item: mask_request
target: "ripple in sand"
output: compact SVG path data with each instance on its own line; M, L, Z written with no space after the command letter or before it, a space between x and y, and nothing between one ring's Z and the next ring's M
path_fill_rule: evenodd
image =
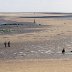
M25 54L18 54L18 56L25 56L27 54L23 53Z
M44 51L46 50L37 50L40 52Z
M15 55L18 53L13 53Z
M68 52L64 54L71 55L72 55L72 53L71 52Z
M13 53L14 55L21 56L25 56L27 54L23 52L18 52L20 53Z
M20 52L18 53L23 54L23 52Z
M38 50L39 53L45 53L45 50Z
M71 47L71 45L69 44L66 45L69 47Z
M43 53L45 52L40 52Z
M50 50L46 51L48 50L37 50L41 53L51 54L54 53L54 52Z
M70 43L72 43L71 41Z
M35 51L29 51L32 53L38 53Z
M38 48L34 45L32 45L33 48Z
M0 54L4 54L3 50L1 53L0 51Z
M48 54L54 53L50 50L46 51L44 52Z
M44 48L41 46L36 46L39 48Z
M55 53L62 54L62 53L63 52L59 51Z

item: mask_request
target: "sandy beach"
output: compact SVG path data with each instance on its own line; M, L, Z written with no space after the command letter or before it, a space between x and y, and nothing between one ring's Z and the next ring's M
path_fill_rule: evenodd
M0 61L0 72L69 72L67 71L71 72L72 70L72 60L13 60L9 61Z
M72 17L70 15L72 14L59 14L37 13L0 13L0 72L69 72L67 71L71 72L72 71L71 67L72 69ZM10 41L11 45L9 48L8 46L6 47L4 46L4 42L7 42ZM65 54L62 54L62 49L65 48ZM54 16L52 17L51 18L47 16ZM55 17L58 16L60 17ZM38 18L41 17L43 18ZM35 19L35 24L34 22Z

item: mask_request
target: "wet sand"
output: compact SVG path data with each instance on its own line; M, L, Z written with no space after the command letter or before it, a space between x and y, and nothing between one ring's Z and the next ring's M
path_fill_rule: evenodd
M26 28L24 27L25 25L24 26L20 26L16 27L11 25L10 27L9 25L4 27L3 25L2 28L5 29L12 29L15 31L13 32L5 32L1 33L0 38L0 59L61 59L65 58L68 59L72 59L72 47L71 49L72 45L72 28L70 23L68 24L64 24L65 23L61 24L47 25L43 25L39 26L38 23L36 27L32 26L34 27L31 27L27 26ZM5 40L6 42L11 41L11 47L6 47L5 49L4 44ZM64 47L66 51L64 56L62 53L62 50Z

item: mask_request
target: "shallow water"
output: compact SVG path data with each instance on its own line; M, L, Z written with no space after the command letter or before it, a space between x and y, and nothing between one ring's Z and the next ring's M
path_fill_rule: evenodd
M29 16L25 17L18 17L21 18L50 18L57 19L61 19L72 20L72 15L66 15L62 16L35 16L31 17L33 16L27 17Z
M32 32L39 32L39 31L42 31L43 29L39 29L44 27L48 27L49 28L51 27L50 25L39 25L40 24L32 23L32 22L23 22L23 23L20 23L20 24L19 23L16 23L16 25L15 25L14 24L12 25L12 24L2 24L2 25L0 25L0 35L2 35L2 34L23 34L23 33L32 33ZM18 26L17 24L19 24Z

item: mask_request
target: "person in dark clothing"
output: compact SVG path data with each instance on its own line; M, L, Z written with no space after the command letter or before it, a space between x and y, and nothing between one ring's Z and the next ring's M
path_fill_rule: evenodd
M62 54L65 54L65 49L63 47Z
M8 47L10 47L10 40L8 43Z
M34 18L34 23L36 23L35 20Z
M5 48L7 44L5 41L4 44Z

